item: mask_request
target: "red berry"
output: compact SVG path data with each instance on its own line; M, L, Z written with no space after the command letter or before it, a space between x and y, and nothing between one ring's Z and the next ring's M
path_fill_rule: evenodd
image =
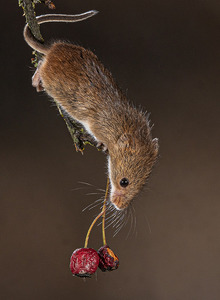
M91 275L95 273L98 267L99 263L99 256L95 249L89 248L80 248L75 250L72 254L70 261L70 266L71 272L75 275L79 277L91 277Z
M110 271L112 271L118 268L119 266L119 260L117 256L114 253L109 247L109 246L106 245L102 247L98 250L99 257L100 259L99 263L99 267L103 272L107 270Z

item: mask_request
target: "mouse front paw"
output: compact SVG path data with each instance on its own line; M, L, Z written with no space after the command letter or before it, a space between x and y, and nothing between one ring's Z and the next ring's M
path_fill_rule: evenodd
M44 87L43 87L40 75L38 69L37 69L34 74L32 78L32 86L36 88L37 92L39 92L44 91Z
M32 86L36 88L37 92L45 91L44 90L44 88L42 83L40 74L39 70L42 63L42 61L39 61L38 66L33 76L32 77Z
M100 142L98 142L96 146L97 149L102 151L106 153L108 152L108 149L106 145Z

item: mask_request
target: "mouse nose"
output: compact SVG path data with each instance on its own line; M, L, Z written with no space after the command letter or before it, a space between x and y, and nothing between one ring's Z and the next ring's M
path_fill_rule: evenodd
M110 201L113 203L117 210L122 210L128 206L128 205L123 194L122 194L115 192L115 194L114 192L112 196L111 194Z

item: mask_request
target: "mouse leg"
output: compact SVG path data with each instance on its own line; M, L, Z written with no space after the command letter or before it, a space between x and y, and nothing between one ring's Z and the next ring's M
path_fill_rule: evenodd
M85 132L82 137L83 137L82 139L83 141L87 141L94 145L95 145L95 146L98 150L102 151L107 154L108 153L108 149L106 145L104 143L97 141L94 140L91 136L91 135L86 132Z
M44 87L43 87L41 79L39 69L40 71L40 67L42 63L42 62L41 60L38 64L38 66L33 76L32 77L32 86L36 88L37 92L44 91Z

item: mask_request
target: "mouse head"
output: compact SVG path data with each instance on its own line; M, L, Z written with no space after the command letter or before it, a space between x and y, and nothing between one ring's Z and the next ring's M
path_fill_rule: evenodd
M148 177L157 158L158 152L158 139L153 139L149 136L143 141L135 139L132 135L128 134L122 134L119 138L117 142L112 149L109 149L109 162L108 160L109 176L111 185L110 200L114 205L117 209L121 210L127 207L132 200L138 193L144 185Z

